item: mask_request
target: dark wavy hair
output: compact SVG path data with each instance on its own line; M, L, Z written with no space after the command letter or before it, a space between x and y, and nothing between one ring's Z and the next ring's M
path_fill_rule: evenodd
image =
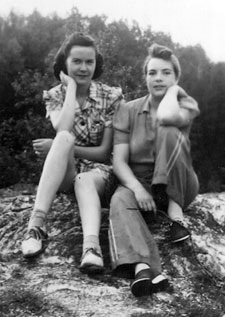
M67 74L66 64L66 60L69 54L72 47L75 46L93 47L96 53L96 66L94 74L92 79L96 79L99 78L103 71L103 58L101 54L99 53L96 45L94 40L91 36L87 35L83 34L85 33L76 32L76 33L71 34L63 43L57 53L54 60L53 67L54 76L55 76L57 80L61 80L60 79L59 75L61 70L62 71L66 74Z
M154 43L155 44L151 45L148 51L149 53L146 59L145 60L143 68L144 74L145 76L147 73L147 66L149 61L153 58L159 58L171 62L174 70L175 76L178 81L181 75L181 67L178 58L174 55L172 50L165 46Z

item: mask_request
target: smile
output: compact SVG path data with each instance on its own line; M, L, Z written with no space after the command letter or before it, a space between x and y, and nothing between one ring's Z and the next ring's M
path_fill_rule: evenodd
M75 75L80 78L84 78L88 77L88 75Z
M158 85L153 87L156 89L165 89L167 87L164 86Z

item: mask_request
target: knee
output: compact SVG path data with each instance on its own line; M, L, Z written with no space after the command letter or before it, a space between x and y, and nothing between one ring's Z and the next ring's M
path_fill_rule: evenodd
M121 209L124 209L123 198L121 194L117 191L116 191L111 198L110 205L110 218L112 221L117 218L120 214L121 213Z
M127 201L131 200L134 195L133 194L128 188L122 187L118 187L118 188L113 195L111 199L110 206L113 212L114 211L119 210L121 206L125 206Z
M77 174L76 178L75 179L75 190L80 188L84 188L84 187L86 188L92 186L94 183L94 181L90 174L91 173L85 172Z
M65 130L58 132L54 140L54 143L61 147L61 148L66 147L73 147L74 145L75 137L69 132Z
M79 173L78 175L77 173L75 180L75 184L83 184L87 183L88 179L87 181L87 177L86 173Z
M110 207L113 211L114 209L114 205L115 207L120 197L119 196L116 190L115 193L112 195L110 203Z

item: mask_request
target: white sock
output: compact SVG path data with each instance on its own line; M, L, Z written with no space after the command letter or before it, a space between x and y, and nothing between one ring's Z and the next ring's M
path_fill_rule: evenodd
M138 263L135 267L135 275L140 271L144 269L149 269L150 267L148 264L144 263Z

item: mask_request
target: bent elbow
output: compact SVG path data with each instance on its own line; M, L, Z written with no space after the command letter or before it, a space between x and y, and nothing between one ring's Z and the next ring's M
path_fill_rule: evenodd
M109 161L111 157L112 151L111 147L110 149L103 149L99 151L99 157L98 161L99 163L103 163L103 164Z

